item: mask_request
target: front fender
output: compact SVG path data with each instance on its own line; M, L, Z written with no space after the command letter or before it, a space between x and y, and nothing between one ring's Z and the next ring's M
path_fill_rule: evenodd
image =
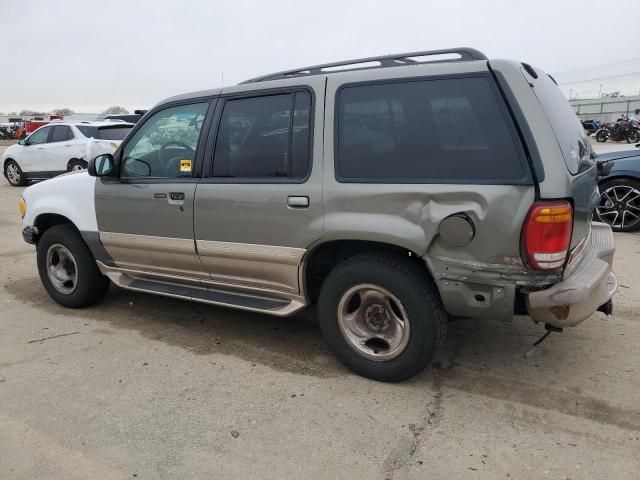
M94 194L96 178L90 176L85 172L64 175L33 185L24 190L22 196L26 203L26 212L22 223L27 226L35 225L37 218L44 214L57 214L67 218L81 231L97 231L97 221L95 211L95 201Z

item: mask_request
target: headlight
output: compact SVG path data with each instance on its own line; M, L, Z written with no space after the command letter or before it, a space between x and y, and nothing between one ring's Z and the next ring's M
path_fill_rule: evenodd
M19 203L19 211L22 218L24 218L26 211L27 208L25 200L22 198L20 198Z

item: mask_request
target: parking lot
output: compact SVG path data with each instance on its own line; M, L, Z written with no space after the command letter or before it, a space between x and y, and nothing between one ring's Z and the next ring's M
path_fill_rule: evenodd
M460 319L450 324L448 343L433 368L400 385L378 383L353 375L336 361L324 345L313 311L283 319L113 289L98 306L85 310L65 310L49 299L38 278L34 248L22 241L17 205L21 188L12 188L2 178L0 188L0 479L236 478L358 478L377 479L430 478L527 479L638 478L640 462L640 234L618 234L615 268L620 284L611 318L599 313L576 328L553 334L533 352L531 346L545 330L524 317L509 323Z

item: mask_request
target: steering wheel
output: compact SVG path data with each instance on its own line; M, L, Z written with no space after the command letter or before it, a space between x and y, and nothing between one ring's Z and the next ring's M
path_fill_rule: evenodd
M187 151L190 155L190 160L194 160L193 159L195 152L190 146L178 141L170 141L161 146L159 153L159 156L164 168L165 172L165 176L169 176L173 177L175 174L180 172L180 168L179 163L174 165L174 161L178 161L184 159L184 155L175 156L165 159L166 149L170 146L177 146Z

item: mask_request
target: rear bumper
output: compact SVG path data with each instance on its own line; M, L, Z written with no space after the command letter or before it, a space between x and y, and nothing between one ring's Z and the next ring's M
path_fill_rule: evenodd
M581 261L562 281L547 289L528 293L525 298L529 315L534 321L547 323L556 327L563 327L574 326L585 320L611 299L618 285L615 275L612 271L612 265L615 248L613 233L610 227L603 223L593 222L590 237Z

